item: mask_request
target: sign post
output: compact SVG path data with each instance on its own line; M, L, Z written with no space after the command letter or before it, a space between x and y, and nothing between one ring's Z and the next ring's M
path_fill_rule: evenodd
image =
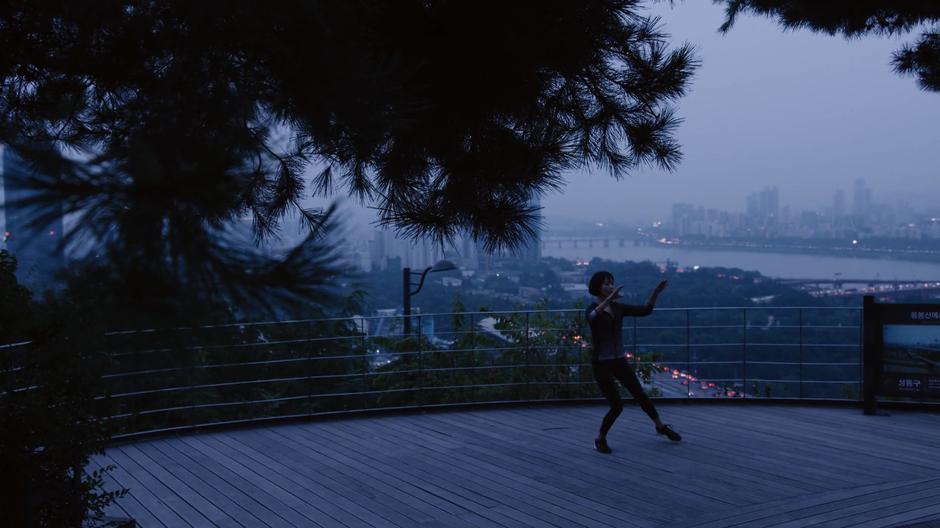
M940 304L877 304L872 296L866 296L864 300L863 322L864 326L863 360L864 364L864 414L875 414L878 396L910 399L922 401L940 398Z

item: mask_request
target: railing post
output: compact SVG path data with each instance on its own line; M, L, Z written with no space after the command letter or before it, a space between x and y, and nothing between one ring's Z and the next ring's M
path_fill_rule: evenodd
M637 342L637 317L633 317L633 330L632 347L634 356L637 356L638 345Z
M687 371L689 374L687 389L687 398L691 398L692 392L692 386L691 375L692 375L691 362L690 330L690 310L686 309L686 338L687 360Z
M525 366L523 371L525 378L524 382L526 390L526 399L531 397L529 390L530 366L530 340L529 336L530 328L530 313L528 310L525 314L525 328L524 351L524 360Z
M473 315L471 312L470 317L470 365L477 367L477 326L473 319ZM474 384L478 383L480 374L475 369L470 372L473 372L473 380Z
M470 350L472 358L474 365L476 361L475 352L475 326L474 315L472 312L470 315Z
M553 355L552 368L554 372L554 382L552 388L553 397L557 399L562 399L567 390L566 384L568 377L566 372L568 363L568 346L560 347L560 352L556 349Z
M804 362L803 351L803 309L799 307L799 398L803 400L803 366Z
M743 318L743 374L743 385L742 398L746 400L747 386L747 330L748 326L747 315L747 308L742 308Z
M194 386L195 362L192 358L192 354L187 354L190 362L188 370L188 388L190 408L189 413L190 417L189 422L190 428L195 428L196 421L195 416L195 397L193 388Z
M141 406L137 397L131 397L132 404L128 405L128 409L132 411L133 421L133 431L138 433L141 429L141 417L140 419ZM134 370L140 370L140 350L136 346L132 358Z
M418 326L418 330L416 335L417 339L418 371L419 384L417 398L417 402L419 407L423 406L424 402L423 392L425 380L424 381L423 358L423 348L422 344L423 326L423 320L422 322L423 315L419 315L417 318Z
M312 417L314 408L312 374L313 376L312 355L312 347L310 343L306 343L305 346L306 351L305 358L305 366L304 371L306 374L307 398L306 397L308 410L307 413L308 417ZM316 331L316 323L311 325ZM314 335L317 335L315 331Z
M864 362L864 339L865 335L864 318L864 308L858 310L857 322L859 331L858 334L858 375L857 396L859 401L865 401L863 392L864 388L863 384L864 376L864 372L863 368Z
M865 295L863 299L862 324L863 330L861 346L863 356L861 362L863 366L863 412L867 415L877 415L877 388L882 368L880 355L881 351L874 346L882 340L881 327L877 324L876 309L876 304L874 296Z
M6 370L5 374L6 382L6 392L11 395L14 388L14 371L15 365L14 356L17 347L12 347L11 345L9 352L4 352L6 355Z
M360 321L361 345L363 353L363 392L369 392L370 386L369 376L371 371L366 330L365 318L361 316ZM369 396L364 393L364 399L368 401Z
M101 380L102 395L104 403L100 414L108 417L108 433L109 437L113 436L116 432L113 419L115 413L114 402L112 398L113 388L110 381ZM106 356L107 366L105 370L105 374L114 374L116 370L114 357L106 334L105 338L104 353ZM123 429L119 432L123 433L126 428L126 421L122 420L124 423Z

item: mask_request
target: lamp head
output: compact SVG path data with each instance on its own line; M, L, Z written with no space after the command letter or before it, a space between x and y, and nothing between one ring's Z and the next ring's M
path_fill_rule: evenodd
M452 262L448 260L440 260L433 265L430 271L432 272L447 271L458 269L456 265Z

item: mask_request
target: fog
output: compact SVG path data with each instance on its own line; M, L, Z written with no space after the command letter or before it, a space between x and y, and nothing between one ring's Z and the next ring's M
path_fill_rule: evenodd
M914 208L939 210L940 184L940 94L920 91L914 78L893 73L890 63L892 53L913 36L885 37L872 36L853 40L802 30L785 32L767 17L741 16L726 36L716 31L724 20L723 8L705 0L691 0L683 2L654 2L643 12L660 17L673 45L686 41L694 45L702 63L690 84L689 93L675 103L678 115L684 120L675 133L685 157L673 173L642 166L618 182L602 168L591 167L565 174L566 187L541 199L547 229L562 227L575 221L614 222L629 225L668 219L672 204L682 202L730 211L744 211L746 196L767 186L778 187L780 206L790 205L794 214L803 209L821 209L832 203L835 189L844 189L849 200L856 178L864 179L876 203L896 204L902 200ZM307 202L321 206L339 198L346 227L364 234L371 230L376 214L339 194ZM300 236L293 227L285 226L285 234Z
M779 188L781 206L788 204L796 211L830 205L835 190L842 187L850 197L854 180L861 177L872 190L875 202L896 204L901 199L918 208L934 205L940 195L940 94L920 91L914 78L893 73L890 63L892 53L913 37L868 37L852 40L803 30L784 32L768 18L742 16L726 36L716 32L724 19L722 7L700 0L677 3L656 3L648 12L660 16L673 44L687 40L695 46L702 64L692 81L690 93L678 102L678 113L684 120L676 135L685 156L675 173L645 168L617 182L601 169L582 170L567 175L567 186L561 194L549 195L542 203L550 226L572 219L636 222L668 217L670 204L684 202L732 211L743 211L747 194L771 185Z
M793 212L830 206L836 189L843 189L850 200L855 180L862 177L877 203L897 204L900 200L918 209L936 206L940 191L940 131L940 94L920 91L914 78L895 74L890 64L892 53L913 36L886 37L872 36L852 40L808 31L783 31L772 19L742 15L726 36L716 31L724 20L723 8L704 0L674 3L657 2L643 12L660 17L673 45L686 41L694 45L702 63L691 83L689 93L676 103L677 114L684 120L675 133L685 157L673 173L642 166L618 182L602 168L589 167L564 175L567 183L562 191L544 196L542 204L548 230L580 220L639 224L669 217L671 204L682 202L730 211L744 211L746 196L767 186L778 187L781 206L790 205ZM348 218L359 228L368 228L375 214L347 201L343 206Z

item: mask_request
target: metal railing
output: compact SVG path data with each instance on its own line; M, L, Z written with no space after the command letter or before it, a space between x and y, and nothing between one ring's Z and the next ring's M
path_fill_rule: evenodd
M115 438L241 422L366 411L495 402L587 399L599 397L592 375L590 333L582 309L412 315L413 335L403 336L400 315L250 323L107 333L107 366L101 378L100 412L114 425ZM650 317L624 319L624 352L644 380L648 392L655 398L731 398L859 400L861 392L861 309L853 308L779 307L657 309ZM7 375L19 367L9 361Z

